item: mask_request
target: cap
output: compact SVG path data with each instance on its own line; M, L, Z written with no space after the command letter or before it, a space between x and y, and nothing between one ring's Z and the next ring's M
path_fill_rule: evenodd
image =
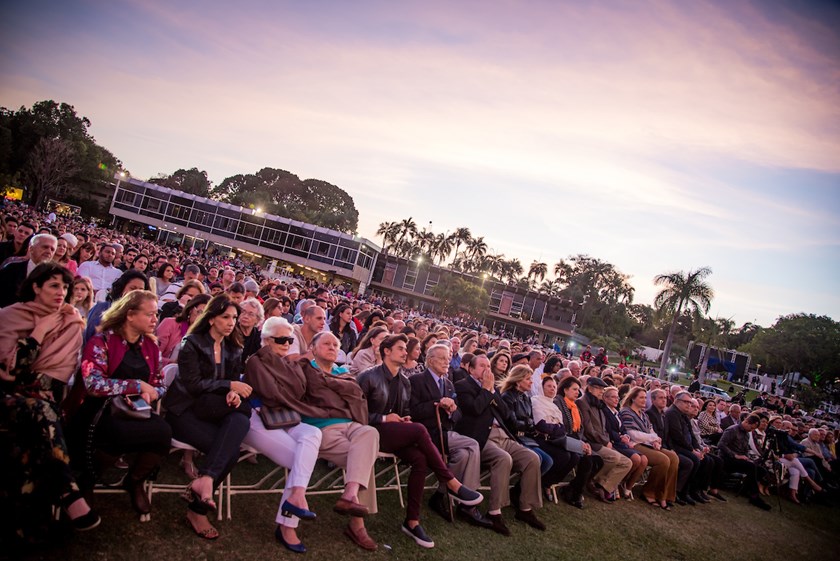
M602 379L594 376L590 376L587 380L587 386L607 387L608 384Z

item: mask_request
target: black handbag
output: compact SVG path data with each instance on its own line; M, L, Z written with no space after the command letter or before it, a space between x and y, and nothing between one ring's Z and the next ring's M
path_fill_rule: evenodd
M251 404L246 400L242 399L239 406L235 408L231 407L227 404L226 398L227 392L223 395L215 393L205 393L196 399L192 407L193 413L201 420L211 422L219 421L231 413L240 413L250 418L251 412Z
M143 420L151 418L151 409L138 410L128 403L126 398L121 395L119 396L115 396L110 399L110 410L112 418L124 419Z
M544 420L540 420L535 427L540 434L542 434L546 441L550 444L565 448L566 444L566 433L565 428L562 424L548 423Z
M292 427L298 425L301 421L301 417L298 412L290 409L282 408L275 408L262 405L258 410L261 419L266 429L272 430Z

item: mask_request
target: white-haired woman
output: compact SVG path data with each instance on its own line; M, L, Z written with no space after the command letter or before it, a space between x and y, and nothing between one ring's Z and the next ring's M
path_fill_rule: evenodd
M237 327L242 336L243 342L243 353L242 357L243 363L260 349L261 345L261 340L260 329L264 321L264 311L263 306L256 298L246 298L240 305L240 313L238 318Z
M283 379L276 378L281 375L277 368L265 367L284 360L294 339L292 327L283 317L271 317L263 324L261 334L262 347L251 357L246 365L245 381L253 387L252 402L251 428L244 441L277 464L290 469L276 519L278 526L274 535L280 543L293 552L304 553L306 549L297 536L296 529L300 518L307 520L315 519L315 514L308 510L305 492L319 453L322 435L321 430L311 425L300 423L287 428L267 429L258 411L260 407L273 406L271 394L287 390ZM251 299L244 301L243 306Z

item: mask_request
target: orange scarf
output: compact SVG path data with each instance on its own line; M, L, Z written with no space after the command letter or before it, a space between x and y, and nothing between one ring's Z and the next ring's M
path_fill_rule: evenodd
M581 419L579 410L577 405L575 401L564 397L565 402L570 411L572 418L572 432L576 433L580 431L581 425Z

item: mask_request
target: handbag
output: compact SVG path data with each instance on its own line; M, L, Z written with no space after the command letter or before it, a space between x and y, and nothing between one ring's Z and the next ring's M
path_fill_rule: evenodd
M275 408L262 405L259 410L260 417L266 429L272 430L284 428L289 428L298 425L301 421L301 417L298 412L290 409L282 408Z
M151 409L138 410L128 403L124 396L115 396L110 399L110 410L112 418L123 419L143 420L151 418Z

